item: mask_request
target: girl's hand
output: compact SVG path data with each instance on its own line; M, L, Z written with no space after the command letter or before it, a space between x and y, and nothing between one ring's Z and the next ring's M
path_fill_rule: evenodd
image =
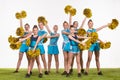
M88 37L88 39L91 39L93 37Z
M107 26L108 26L112 23L108 23Z
M33 54L35 52L35 48L33 48L32 52L33 50Z
M22 42L23 40L21 37L18 42Z
M80 43L84 46L87 44L84 43Z
M21 41L18 41L14 44L17 44Z

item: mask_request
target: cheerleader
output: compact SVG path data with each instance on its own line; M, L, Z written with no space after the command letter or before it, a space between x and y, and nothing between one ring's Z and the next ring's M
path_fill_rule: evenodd
M33 66L35 59L38 67L39 73L39 75L40 79L42 76L42 72L41 65L39 59L39 55L37 55L33 57L31 57L28 53L28 55L30 59L30 65L28 67L28 72L25 77L28 78L32 75L30 73L32 66L33 68ZM37 25L34 25L33 30L33 35L30 35L25 38L20 39L20 41L23 41L29 38L30 38L30 42L31 40L30 45L30 50L33 50L34 47L38 38L38 29ZM38 46L37 48L36 46L36 50L39 50ZM34 52L34 54L35 54L35 53ZM40 53L39 52L39 54L40 54Z
M44 29L44 26L42 22L41 22L39 23L38 24L38 25L40 29L38 32L38 36L39 36L36 42L36 45L35 45L33 50L35 50L37 46L38 46L38 48L40 49L41 55L40 53L44 66L45 73L44 71L45 75L48 75L47 66L45 55L45 50L43 44L44 39L47 35L47 33Z
M80 44L86 45L77 39L80 38L88 38L86 37L77 36L75 33L76 32L74 27L71 25L70 30L70 35L67 37L69 37L70 45L69 57L68 64L67 72L66 77L69 77L70 75L70 71L72 62L74 55L76 57L77 69L78 73L78 77L81 77L81 73L80 69L81 71L80 66L80 50L78 46L78 42Z
M82 56L83 52L81 50L80 52L80 60L81 68L81 72L84 73L83 64L83 60ZM78 30L78 21L74 21L73 24L74 27L76 31ZM81 25L79 29L83 28L84 25L87 18L85 16L84 20L83 20ZM74 58L74 56L72 62L70 71L71 75L73 71L72 67L73 69ZM72 23L72 20L71 21ZM76 32L76 33L77 33L78 32Z
M49 38L50 38L50 42L48 46L48 71L50 74L51 63L52 59L52 55L54 55L55 59L56 67L56 73L58 73L59 65L59 60L58 56L59 52L57 44L57 42L59 38L59 33L57 33L58 29L58 26L56 25L55 24L53 28L54 32L51 32L51 31L47 25L46 24L46 28L48 32L48 33L51 35L46 37Z
M92 57L93 51L95 54L96 65L97 67L98 75L102 75L102 73L100 69L100 63L99 59L100 53L100 47L98 42L96 42L92 44L88 51L88 59L86 65L86 70L84 74L87 75L88 75L88 72L90 64ZM109 26L109 24L102 26L96 29L93 28L93 21L90 19L88 22L88 26L89 28L87 32L89 35L91 32L95 32L100 31L100 30ZM100 41L100 40L99 39L99 41Z
M64 72L60 75L66 75L67 73L68 59L68 54L70 50L70 44L68 36L70 33L70 29L69 31L70 27L71 21L72 16L70 15L69 19L69 23L66 21L63 22L63 26L64 30L62 30L61 34L62 32L63 41L64 39L62 47L63 51L64 59Z
M27 52L29 47L26 45L26 41L24 40L21 45L19 52L19 56L16 69L13 73L18 73L21 63L23 57L23 53L26 53ZM29 24L26 23L24 27L25 29L24 36L22 37L27 37L25 36L31 35L30 27ZM20 19L20 26L24 26L22 24L22 19ZM29 64L29 59L27 55L26 56L28 61L28 66ZM32 75L32 72L31 73Z
M70 50L70 44L68 36L70 33L68 21L67 23L65 20L63 24L64 30L62 30L62 36L64 41L63 42L63 46L62 46L64 58L64 73L63 71L62 75L66 75L67 74L67 70L68 58L68 54Z

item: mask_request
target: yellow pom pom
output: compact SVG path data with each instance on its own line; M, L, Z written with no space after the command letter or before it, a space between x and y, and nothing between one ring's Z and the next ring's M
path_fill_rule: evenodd
M15 15L16 17L16 19L18 19L22 18L20 13L17 12Z
M13 37L10 35L8 39L8 42L11 43L15 43L20 40L18 39L20 38Z
M85 50L85 46L81 44L78 44L78 48L79 47L81 51Z
M30 58L33 53L33 51L32 50L28 50L27 53L27 54Z
M90 48L91 44L91 40L90 39L86 41L85 44L86 45L78 44L78 47L81 48L79 49L83 51L84 50L88 50Z
M91 43L95 43L98 39L98 35L97 32L93 32L91 33L87 36L91 37Z
M41 16L39 17L38 18L38 23L41 22L45 21L45 17Z
M85 36L86 34L86 33L85 29L81 29L83 28L79 29L78 30L78 35L81 36Z
M19 41L19 38L13 37L12 40L11 44L12 43L17 43L15 42Z
M17 45L17 49L20 49L21 45L21 42L20 42L15 45Z
M45 37L43 43L46 43L48 39L46 38Z
M14 50L16 50L17 46L16 44L10 44L10 48Z
M85 43L86 45L85 44L85 49L88 50L90 48L91 44L91 40L90 39L86 41Z
M86 34L86 33L85 29L81 29L83 28L79 29L78 30L78 35L81 36L85 36ZM80 39L79 40L79 41L83 41L85 39L82 38Z
M110 48L111 44L111 42L106 42L105 44L106 48Z
M39 17L38 18L38 23L42 22L44 26L45 25L48 23L46 19L44 18L46 17L41 16Z
M26 45L29 46L30 46L31 41L29 37L26 41Z
M16 35L19 36L23 36L24 35L24 31L23 27L18 27L16 31Z
M8 38L8 42L11 43L13 38L12 39L12 35L11 34Z
M42 23L45 25L49 22L46 20Z
M39 49L35 50L36 57L37 56L41 55L40 54L40 50Z
M66 14L70 13L70 11L72 7L71 5L66 5L68 6L65 6L64 10Z
M14 50L18 50L20 48L21 44L22 43L16 43L18 44L14 43L11 43L10 46L10 48Z
M114 29L119 25L119 23L117 19L112 19L112 21L110 25L108 27L113 30Z
M107 43L100 42L100 48L102 49L106 49L110 48L111 44L111 42L105 42Z
M90 18L92 15L91 9L87 8L85 8L83 12L84 15L88 18Z
M73 7L70 11L70 13L72 16L76 15L76 9L74 8Z
M26 11L21 11L21 17L24 18L27 16L27 15Z
M27 55L32 58L36 57L40 55L40 50L39 49L35 50L35 52L31 51L33 50L28 50Z

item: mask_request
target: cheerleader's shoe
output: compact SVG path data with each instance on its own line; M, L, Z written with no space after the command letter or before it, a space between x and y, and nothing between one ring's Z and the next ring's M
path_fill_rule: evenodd
M84 72L84 75L88 75L88 72Z
M41 78L42 78L43 74L41 72L38 77Z
M25 77L26 78L30 78L30 74L27 73Z
M101 71L97 73L99 74L97 75L103 75Z
M68 73L65 71L60 75L66 75Z
M81 73L78 73L78 77L81 77Z
M67 72L66 77L70 77L70 73L68 73Z

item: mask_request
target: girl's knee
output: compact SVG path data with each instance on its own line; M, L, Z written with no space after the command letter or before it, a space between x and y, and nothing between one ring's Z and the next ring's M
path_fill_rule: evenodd
M99 57L95 58L96 62L99 62L99 58L97 58Z
M92 58L90 57L88 57L88 62L90 62Z

